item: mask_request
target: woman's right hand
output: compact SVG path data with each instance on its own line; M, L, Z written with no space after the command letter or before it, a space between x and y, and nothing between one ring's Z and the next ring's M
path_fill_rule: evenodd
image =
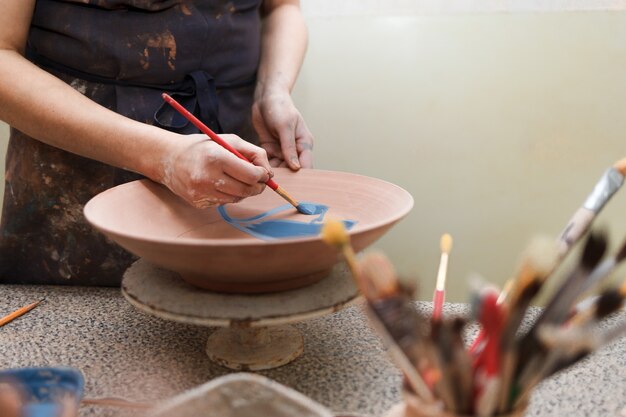
M192 135L181 135L172 143L173 148L169 154L163 162L161 182L171 190L192 205L198 208L206 208L211 206L237 202L247 197L259 194L264 190L266 181L270 179L273 174L265 150L247 142L235 135L229 134L219 135L251 162L244 161L221 146L200 133Z

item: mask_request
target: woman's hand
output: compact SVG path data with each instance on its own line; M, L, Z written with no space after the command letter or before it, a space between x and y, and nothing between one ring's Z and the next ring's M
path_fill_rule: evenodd
M304 168L312 168L313 164L312 150L313 146L313 137L309 131L300 113L296 108L290 94L303 61L307 43L307 32L305 22L301 12L299 0L264 0L262 8L263 20L263 27L261 39L261 57L258 72L254 103L252 109L252 120L262 146L267 152L272 166L287 166L293 170Z
M260 144L267 152L271 166L278 167L288 167L294 170L313 167L313 137L306 125L301 115L295 106L288 90L283 91L277 90L260 93L252 108L252 120L260 140Z
M247 197L261 193L264 189L266 181L273 175L265 150L249 143L235 135L227 134L219 135L253 163L242 160L218 144L208 139L202 134L195 135L181 135L178 141L174 141L174 148L163 164L163 173L161 182L172 191L197 208L206 208L211 206L237 202Z

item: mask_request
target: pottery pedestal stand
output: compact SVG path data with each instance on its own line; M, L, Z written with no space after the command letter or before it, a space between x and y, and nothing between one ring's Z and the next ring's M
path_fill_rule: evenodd
M255 371L275 368L291 362L303 353L304 348L303 337L299 330L289 324L333 313L345 307L357 298L358 292L344 263L336 265L327 277L312 285L298 289L276 293L247 295L216 293L196 288L186 283L174 272L160 268L140 259L125 272L122 283L122 293L131 304L143 312L168 320L189 324L219 328L210 335L206 347L206 353L213 362L231 369Z

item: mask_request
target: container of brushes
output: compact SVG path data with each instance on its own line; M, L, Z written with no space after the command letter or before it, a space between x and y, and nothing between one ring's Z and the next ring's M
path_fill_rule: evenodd
M479 414L459 414L443 409L440 403L425 403L412 393L405 390L403 392L403 402L396 404L386 413L384 417L479 417ZM504 414L494 414L493 417L521 417L525 414L527 407L527 403L523 406Z

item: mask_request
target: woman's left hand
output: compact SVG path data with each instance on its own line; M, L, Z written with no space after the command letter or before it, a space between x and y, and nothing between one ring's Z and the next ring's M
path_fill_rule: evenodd
M260 140L260 146L266 150L269 161L272 167L288 167L293 170L313 167L313 137L300 113L296 108L289 92L277 90L263 93L256 99L252 109L252 121Z

